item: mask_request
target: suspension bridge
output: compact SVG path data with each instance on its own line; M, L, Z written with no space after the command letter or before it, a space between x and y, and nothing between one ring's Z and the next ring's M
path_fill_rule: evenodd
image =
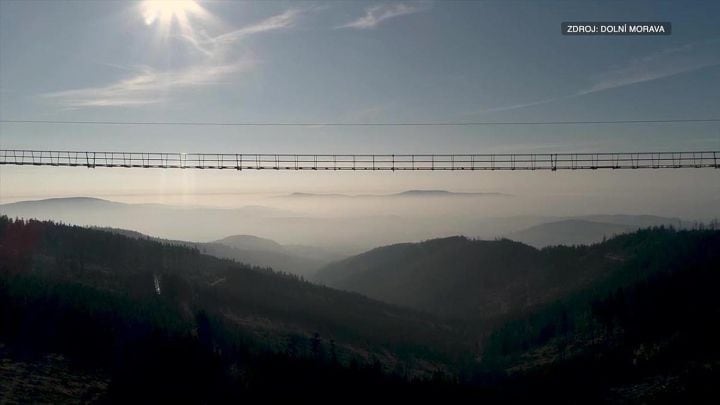
M278 154L141 152L73 151L2 149L0 153L0 165L41 166L103 168L211 169L256 170L279 170L412 171L539 170L654 169L702 168L720 168L720 151L637 152L573 153L514 153L492 154Z

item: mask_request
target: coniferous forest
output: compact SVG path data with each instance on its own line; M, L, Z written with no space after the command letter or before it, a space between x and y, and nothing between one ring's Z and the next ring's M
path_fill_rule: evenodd
M0 218L0 340L4 375L23 367L46 368L70 388L81 379L74 401L114 403L143 402L224 403L253 398L303 398L321 400L392 397L426 399L470 399L491 402L525 402L543 400L565 403L612 402L713 402L718 399L720 302L715 291L720 280L720 230L677 230L666 228L645 229L590 246L533 248L511 241L477 241L454 238L387 247L329 266L349 274L340 291L290 275L201 254L197 249L100 230L40 221ZM372 272L388 261L393 263L384 281L404 288L402 297L382 296L387 303L371 298L394 289L362 290L381 281ZM72 398L39 383L27 398L37 401L64 402Z

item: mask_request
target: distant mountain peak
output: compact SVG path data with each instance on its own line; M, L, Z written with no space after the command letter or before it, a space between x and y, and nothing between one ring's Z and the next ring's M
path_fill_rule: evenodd
M404 197L449 197L464 196L468 197L477 196L508 196L506 194L495 192L456 192L438 189L413 189L400 192L387 194L356 194L352 195L348 194L330 193L314 193L296 192L283 196L287 198L381 198Z
M446 190L429 190L415 189L413 190L409 190L398 193L395 195L443 195L456 194Z
M252 235L240 234L238 235L232 235L213 242L239 249L245 249L269 251L280 251L284 250L284 246L273 240Z
M91 203L95 204L118 205L124 205L124 203L117 202L94 197L78 196L74 197L59 197L42 199L32 200L27 200L4 204L4 206L23 205L41 205L64 204L86 204Z
M425 197L468 197L491 196L510 196L507 194L496 192L458 192L436 189L430 189L426 190L420 189L415 189L389 195L392 196Z

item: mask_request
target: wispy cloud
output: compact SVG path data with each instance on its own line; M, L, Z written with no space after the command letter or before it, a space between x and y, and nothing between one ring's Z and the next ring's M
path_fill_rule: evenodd
M106 86L92 87L43 94L45 98L58 100L64 106L70 108L95 107L139 106L167 101L169 92L194 87L218 83L223 76L251 68L254 63L250 61L217 66L194 66L176 71L157 71L150 68L144 68L142 72L131 77Z
M200 39L193 37L186 37L187 40L204 52L212 56L217 56L227 47L233 44L253 35L290 28L294 25L301 11L297 9L289 9L281 13L270 17L257 23L253 24L213 37L207 37Z
M259 34L291 27L300 13L296 10L288 10L256 23L213 37L184 33L180 37L200 52L203 56L194 63L184 67L172 70L157 70L150 67L132 68L134 75L107 85L67 90L42 94L43 98L53 100L66 108L105 107L134 107L165 102L177 91L192 88L218 84L227 76L252 69L256 64L255 60L247 53L228 61L227 54L235 44L251 36Z
M573 94L555 97L551 97L543 99L522 103L515 104L496 107L488 108L482 110L474 113L474 114L481 113L488 113L508 111L526 108L550 103L566 99L577 97L581 95L580 93Z
M574 93L516 104L485 109L478 113L486 113L516 110L546 104L633 85L663 79L682 74L690 73L714 66L720 65L720 52L716 52L720 39L715 38L710 40L669 48L634 59L591 77L591 84Z
M300 13L300 11L296 9L289 9L282 13L271 17L257 23L221 35L213 39L213 43L229 43L234 42L250 35L288 28L292 26L295 22Z
M430 3L424 2L419 3L399 3L376 5L365 10L365 15L345 24L339 26L335 28L369 29L374 28L384 21L402 16L417 13L429 9Z
M595 83L587 89L582 90L580 94L588 94L596 92L665 78L702 69L720 64L720 52L718 52L718 39L696 43L692 43L667 49L632 60L625 64L609 70L595 77Z

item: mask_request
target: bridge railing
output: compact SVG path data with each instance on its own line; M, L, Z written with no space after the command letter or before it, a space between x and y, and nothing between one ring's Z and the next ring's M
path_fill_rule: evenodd
M568 153L490 154L256 154L129 152L29 150L6 149L0 151L0 165L18 165L86 167L210 169L261 170L377 170L403 171L408 170L563 170L693 168L719 167L720 151L648 152Z

